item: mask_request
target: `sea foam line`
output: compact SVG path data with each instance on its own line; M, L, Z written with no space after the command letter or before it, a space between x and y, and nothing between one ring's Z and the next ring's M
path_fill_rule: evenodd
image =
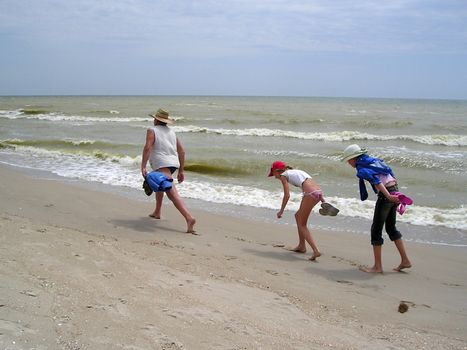
M107 122L126 123L133 122L147 122L151 120L150 116L144 117L94 117L90 116L70 115L66 115L55 112L45 113L31 114L25 114L22 110L18 110L10 111L0 110L0 118L13 119L41 120L44 121L56 121L79 122L90 122L94 123ZM110 114L118 115L121 112L115 111L110 111ZM180 117L171 117L171 119L176 120L183 119Z
M282 198L282 192L272 192L267 190L237 185L216 184L203 182L194 182L186 181L179 188L180 194L184 197L203 200L216 203L225 204L230 204L277 210L279 209ZM444 209L413 205L408 207L404 215L398 215L398 221L420 226L441 226L456 229L467 230L467 208L464 204L457 208L448 209ZM355 198L327 197L327 200L340 209L339 216L359 217L371 220L373 216L375 201L369 200L363 202ZM292 192L286 211L297 211L300 205L301 195ZM319 208L315 207L313 211L317 212Z
M325 133L318 132L314 133L261 128L239 129L224 129L220 128L216 129L194 126L174 126L173 130L179 133L206 133L233 136L279 137L292 138L311 140L338 142L359 140L376 141L382 141L401 140L414 142L431 145L460 146L467 146L467 135L457 135L453 134L439 135L378 135L363 133L356 131L345 131Z
M141 176L139 172L139 162L137 158L120 159L116 162L114 158L104 158L79 154L68 154L52 151L23 148L20 153L10 149L0 149L0 153L13 160L8 164L27 164L36 169L48 171L67 178L76 178L88 181L94 181L115 186L122 186L141 189ZM272 191L251 186L201 181L197 180L193 181L188 180L179 185L179 191L183 197L202 200L209 202L277 210L280 206L282 195L282 191ZM440 226L454 229L467 230L467 207L464 203L455 208L439 208L414 205L409 207L404 215L398 217L399 221L421 226ZM360 217L371 220L375 203L372 199L362 202L358 198L329 197L325 198L340 209L339 216ZM298 193L292 193L286 210L295 211L299 208L301 197ZM30 152L35 153L32 157Z

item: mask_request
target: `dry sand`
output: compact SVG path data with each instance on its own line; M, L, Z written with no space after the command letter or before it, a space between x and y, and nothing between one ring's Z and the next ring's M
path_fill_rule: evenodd
M328 349L467 349L467 256L465 248L406 244L414 267L404 274L390 271L399 261L393 243L387 242L383 249L384 274L367 274L358 270L358 265L373 262L368 237L332 232L314 231L323 255L318 262L306 261L310 254L291 253L276 245L294 246L297 239L295 227L234 219L191 209L197 217L197 235L186 234L183 219L169 204L165 205L162 220L147 218L154 205L149 201L136 201L113 194L93 191L73 182L64 183L56 180L34 179L11 168L0 165L0 349ZM397 312L402 300L409 307L406 313Z

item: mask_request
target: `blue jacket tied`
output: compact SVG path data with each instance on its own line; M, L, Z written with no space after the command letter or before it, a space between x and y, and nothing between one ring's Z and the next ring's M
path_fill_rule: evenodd
M368 197L368 192L367 192L364 180L369 181L372 186L373 191L376 193L377 191L375 185L382 183L377 175L386 175L390 174L391 176L395 177L390 167L385 164L383 160L377 158L371 157L366 154L362 154L357 160L356 165L357 172L356 176L360 179L359 180L360 197L362 201L366 200Z
M163 173L155 171L152 171L146 175L146 180L150 187L154 192L167 191L171 189L172 185L173 179L167 177Z

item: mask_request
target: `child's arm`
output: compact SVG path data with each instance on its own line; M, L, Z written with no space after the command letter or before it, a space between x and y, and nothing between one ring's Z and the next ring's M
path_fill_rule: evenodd
M285 176L279 176L280 180L283 186L284 195L283 196L281 207L280 211L277 213L277 217L280 218L281 218L290 197L289 188L289 186L287 180Z
M399 201L398 196L392 195L389 193L385 186L381 183L378 184L374 186L391 202L395 203L399 203Z

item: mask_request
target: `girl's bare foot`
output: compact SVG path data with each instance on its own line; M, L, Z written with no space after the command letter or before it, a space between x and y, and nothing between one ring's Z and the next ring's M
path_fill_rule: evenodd
M403 261L405 262L401 262L401 264L397 267L392 270L399 272L400 272L404 269L409 268L411 268L412 265L411 265L410 261Z
M360 266L359 269L364 272L369 273L381 273L384 271L380 268L378 268L374 266L370 268L366 266Z
M308 259L311 261L315 261L319 256L320 258L321 254L318 250L318 252L314 252L312 256Z
M149 217L153 218L154 219L160 219L161 218L160 215L157 215L153 213L148 215L150 216Z
M187 220L187 231L185 232L189 233L194 234L197 232L194 230L194 226L196 222L197 221L193 218L189 220Z
M293 252L300 253L306 253L306 248L302 248L298 246L294 248L288 247L284 249L286 249Z

